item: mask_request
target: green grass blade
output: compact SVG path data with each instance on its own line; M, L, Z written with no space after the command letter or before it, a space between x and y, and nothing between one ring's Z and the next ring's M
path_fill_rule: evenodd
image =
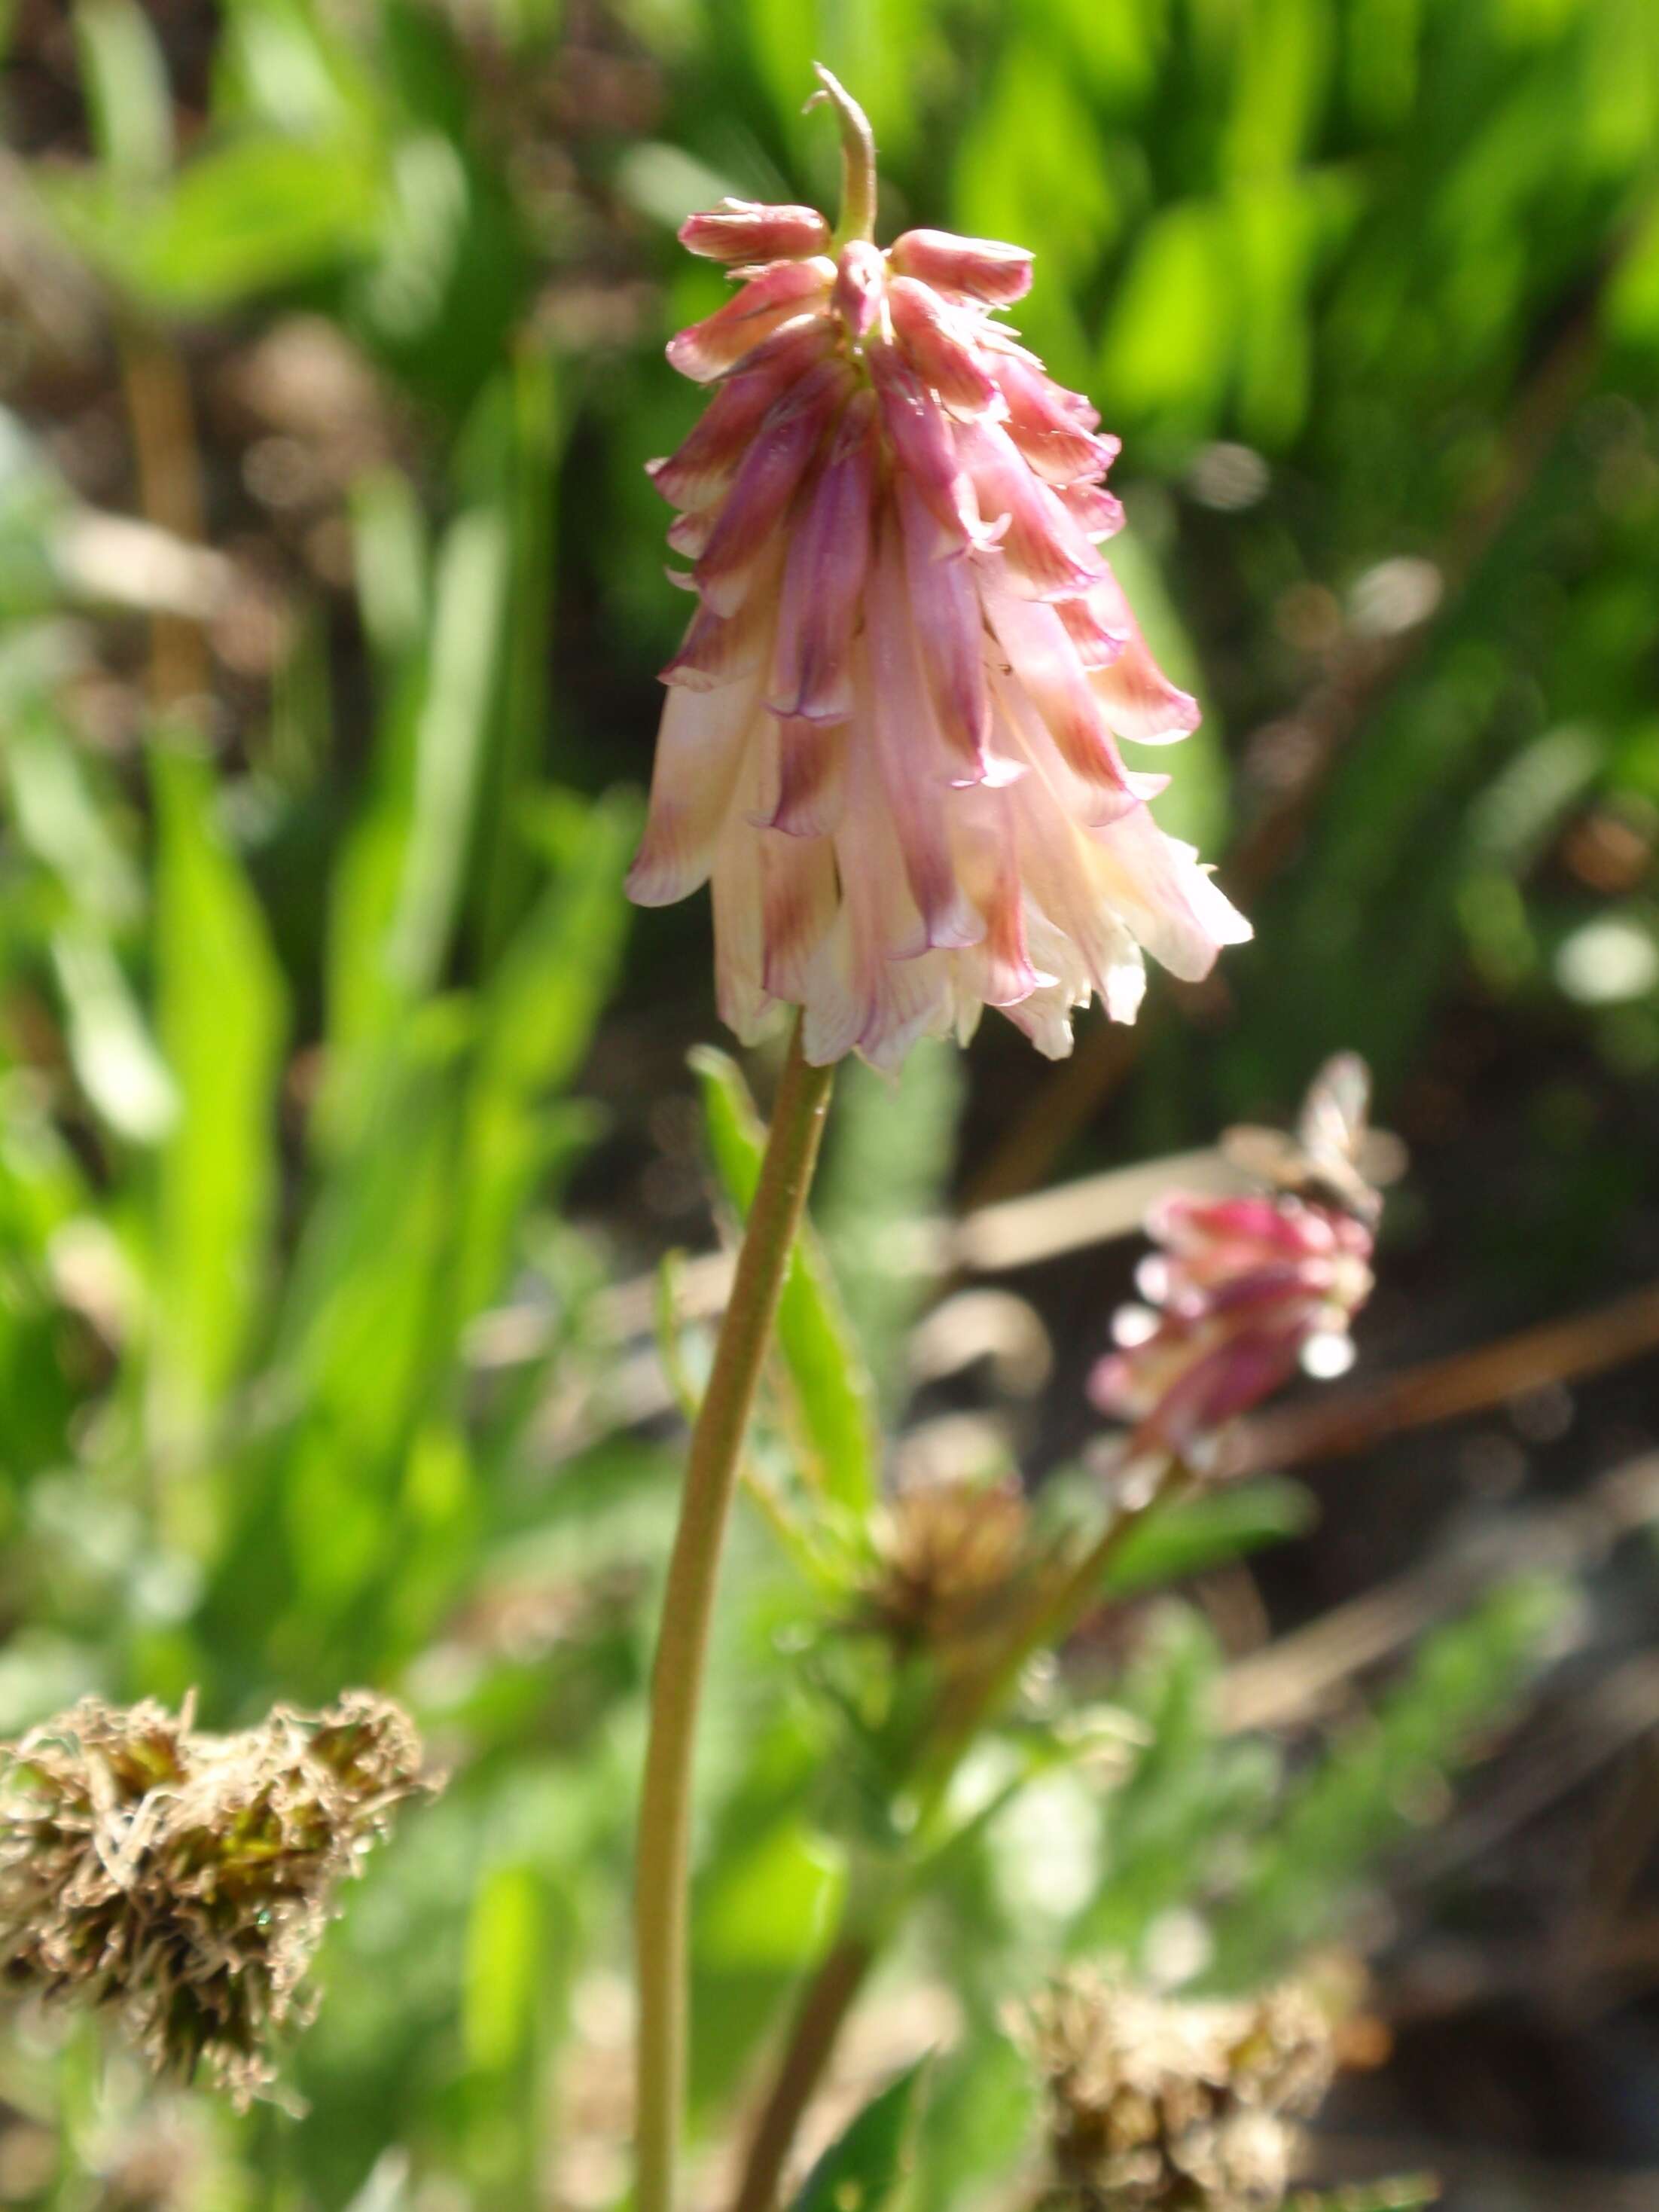
M155 1414L168 1431L206 1415L233 1380L246 1349L263 1294L277 1178L274 1095L287 1019L286 994L261 910L235 855L215 819L213 778L206 763L183 752L158 744L150 758L158 829L155 924L158 1040L179 1093L180 1109L161 1153L156 1197L152 1365Z
M412 996L424 994L439 982L458 921L491 705L498 679L509 565L507 535L500 514L487 508L465 513L452 527L440 556L434 593L434 631L428 679L416 733L414 809L388 956L392 972Z

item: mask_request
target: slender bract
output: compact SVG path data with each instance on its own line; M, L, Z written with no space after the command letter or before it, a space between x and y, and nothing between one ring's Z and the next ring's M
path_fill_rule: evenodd
M670 362L713 393L704 416L676 454L649 465L654 483L680 512L668 535L699 605L670 665L647 828L629 883L639 902L665 904L712 883L721 1016L746 1041L761 1035L786 1005L803 1009L805 1056L821 1065L852 1051L895 1068L919 1036L971 1031L984 1005L1000 1007L1051 1057L1070 1050L1072 1011L1098 994L1114 1019L1133 1019L1144 989L1143 952L1188 980L1206 974L1220 946L1249 933L1189 848L1164 835L1147 805L1169 780L1128 766L1120 741L1163 744L1192 730L1199 708L1159 671L1101 547L1122 521L1103 479L1119 447L1085 398L1057 386L998 313L1030 288L1031 258L1017 246L918 228L882 252L872 241L875 182L867 123L839 86L821 72L842 128L849 204L836 244L812 210L731 202L685 224L684 243L726 264L742 286L726 305L670 341Z

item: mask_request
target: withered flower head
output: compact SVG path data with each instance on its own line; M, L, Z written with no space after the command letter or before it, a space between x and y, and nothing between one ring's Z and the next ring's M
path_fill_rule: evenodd
M121 1709L89 1698L0 1748L0 1971L9 1989L112 2009L158 2073L188 2081L200 2070L242 2105L275 2079L268 2049L273 2032L308 2016L299 1987L333 1910L338 1882L356 1874L398 1802L420 1791L421 1745L410 1720L394 1703L356 1691L319 1715L277 1707L260 1726L230 1735L208 1735L152 1701Z
M1047 2081L1054 2203L1111 2206L1115 2212L1262 2212L1282 2203L1298 2131L1293 2122L1317 2109L1334 2069L1331 2023L1310 1994L1291 1984L1242 2001L1183 2002L1164 1998L1109 1975L1084 1969L1057 1983L1032 2002L1018 2032Z
M1018 1485L1010 1480L992 1485L958 1478L917 1483L897 1492L880 1507L873 1521L874 1564L862 1591L865 1616L903 1650L927 1650L939 1655L981 1634L1000 1616L1000 1601L1014 1590L1028 1566L1029 1513Z

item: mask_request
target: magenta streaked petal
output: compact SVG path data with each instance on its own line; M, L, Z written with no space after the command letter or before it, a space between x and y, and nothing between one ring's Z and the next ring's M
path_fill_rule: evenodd
M995 307L1010 305L1024 296L1030 288L1033 257L1028 250L1000 241L965 237L924 228L902 234L894 243L890 256L895 269L928 285L962 295Z
M1085 538L1094 544L1118 533L1124 525L1123 506L1116 496L1094 483L1078 483L1059 489L1054 495Z
M1070 1002L1059 990L1040 990L1015 1004L1006 1006L1001 1010L1045 1058L1054 1061L1069 1058L1074 1048Z
M675 656L661 670L659 678L664 684L703 691L718 690L759 671L770 647L774 604L769 593L754 591L733 617L720 617L707 607L699 607Z
M830 242L830 225L816 209L787 204L774 205L727 198L714 209L693 215L682 225L678 234L680 243L694 254L728 264L760 263L822 254Z
M717 388L696 427L672 456L646 464L653 486L676 507L702 507L718 496L729 484L756 430L778 399L830 350L835 330L825 316L797 316L785 323Z
M879 976L863 1030L858 1040L858 1049L872 1066L885 1073L897 1075L913 1046L923 1037L948 1035L952 1023L953 1000L951 964L943 954L929 953L910 962L888 964Z
M718 517L713 510L692 508L676 515L665 535L671 550L695 562L703 554L714 533Z
M705 601L718 612L729 615L740 605L756 567L767 554L769 538L785 514L821 442L846 401L849 374L842 363L827 361L809 372L770 412L751 443L694 573Z
M1133 634L1132 629L1114 628L1097 608L1093 593L1079 598L1059 600L1052 603L1077 652L1081 665L1091 672L1110 665L1121 656Z
M1010 807L987 794L963 802L975 835L972 848L981 863L981 879L975 887L986 925L985 938L974 956L978 994L986 1004L1003 1008L1017 1005L1059 979L1037 967L1032 959L1027 934L1024 900L1013 817Z
M764 986L759 848L752 833L730 834L722 838L711 879L715 954L716 1005L721 1019L745 1044L757 1043L772 1025L775 1003Z
M831 1065L854 1049L865 1016L854 968L851 919L844 899L811 962L801 998L803 1054L810 1065Z
M1089 615L1105 629L1125 639L1122 650L1111 662L1094 671L1090 680L1109 724L1121 738L1141 744L1172 743L1190 733L1202 718L1197 701L1171 683L1155 661L1121 586L1109 572L1088 595Z
M1041 718L1065 763L1096 798L1087 817L1093 823L1114 818L1141 794L1127 770L1091 682L1055 608L1042 602L1024 599L989 572L993 564L986 562L983 590L988 618L1010 665L1012 689L1024 694Z
M780 261L770 265L710 316L676 334L665 349L670 364L693 381L708 383L732 368L787 321L799 314L807 302L827 304L835 264L819 256L805 261Z
M986 637L983 616L973 570L965 557L954 551L914 479L901 476L896 489L897 510L902 534L907 588L921 669L945 745L957 764L950 778L953 783L978 784L986 781L991 726L990 702L985 667Z
M748 737L757 708L757 687L753 683L740 691L699 692L678 688L670 690L661 721L645 830L628 880L628 894L637 903L651 907L672 903L701 886L710 876L717 841L729 813L745 759Z
M1057 386L1024 352L998 348L987 350L986 361L1001 391L1007 409L1006 428L1011 438L1035 471L1053 485L1066 485L1101 477L1118 454L1121 442L1115 437L1094 435L1092 423L1079 417L1079 405L1090 418L1095 410Z
M844 813L848 761L847 732L840 726L773 716L772 738L767 749L775 765L775 781L769 786L751 818L757 826L774 830L797 840L830 836L840 825Z
M1122 739L1146 744L1171 744L1189 734L1202 718L1197 701L1170 683L1154 660L1144 640L1137 635L1112 663L1094 672L1091 679L1109 725Z
M898 529L890 520L883 533L866 607L869 677L874 750L888 813L897 837L907 881L924 925L929 947L961 947L981 941L985 925L963 889L951 846L947 809L941 802L933 761L921 738L934 720L916 664Z
M878 392L884 432L893 448L899 471L912 480L937 521L963 545L978 544L982 538L980 512L955 443L950 420L896 348L872 342L865 356Z
M1138 945L1122 919L1102 891L1090 834L1079 829L1046 777L1035 776L1017 788L1012 802L1018 830L1022 879L1051 927L1069 945L1089 987L1100 994L1114 1020L1133 1021L1144 987L1144 967ZM1033 931L1030 937L1034 958L1045 968L1062 969L1057 952Z
M949 410L960 416L976 416L1002 407L1000 390L957 319L946 304L926 285L907 277L897 277L888 287L888 309L896 338L916 374Z
M1081 594L1102 581L1109 572L1052 489L1034 477L1000 425L982 421L961 425L956 434L958 453L971 478L981 515L1008 518L1001 548L1010 571L1029 596L1049 599Z
M839 254L830 304L833 311L855 340L863 340L878 319L887 283L885 258L872 244L859 238L848 241Z
M832 845L828 839L803 839L774 834L761 836L764 959L763 981L769 994L798 1005L808 996L813 969L840 910L840 895Z
M875 1066L895 1068L916 1036L946 1030L951 1015L951 955L927 950L924 923L912 898L872 743L854 750L847 824L836 842L837 863L848 923L846 978L851 1012L857 1024L852 1044Z
M853 707L849 650L871 556L872 498L877 463L876 402L867 391L848 402L828 456L791 535L784 578L769 705L777 715L815 721L844 721Z

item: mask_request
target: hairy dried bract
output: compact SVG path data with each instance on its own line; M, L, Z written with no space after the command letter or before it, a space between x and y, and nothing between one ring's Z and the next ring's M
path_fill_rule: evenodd
M902 1650L928 1650L939 1656L974 1641L996 1625L1031 1571L1029 1515L1018 1484L951 1479L918 1483L899 1492L879 1509L872 1526L874 1556L862 1593L866 1618Z
M392 1702L358 1691L319 1715L277 1707L261 1725L234 1735L209 1735L152 1701L122 1709L89 1698L0 1748L0 1968L10 1990L112 2011L159 2074L188 2081L202 2073L242 2104L272 2084L271 2034L307 2016L300 1984L331 1916L339 1881L356 1874L398 1802L420 1791L421 1742L406 1715Z
M1334 2070L1331 2023L1310 1996L1292 1984L1241 2001L1182 2002L1164 1998L1105 1973L1081 1969L1036 1998L1019 2026L1021 2039L1045 2077L1049 2105L1052 2203L1110 2206L1121 2212L1261 2212L1282 2202L1298 2133L1294 2121L1317 2109Z

